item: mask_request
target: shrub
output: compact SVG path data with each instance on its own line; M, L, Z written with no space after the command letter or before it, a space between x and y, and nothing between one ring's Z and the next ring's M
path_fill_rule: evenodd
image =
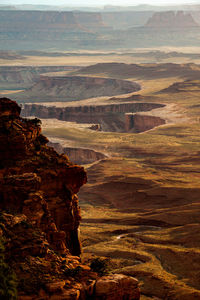
M4 252L5 251L4 247L4 243L2 238L0 238L0 299L3 300L13 300L17 299L17 281L16 276L14 273L5 261Z
M91 270L97 273L101 276L108 274L110 271L110 261L109 259L105 259L97 257L97 258L92 259L90 265Z

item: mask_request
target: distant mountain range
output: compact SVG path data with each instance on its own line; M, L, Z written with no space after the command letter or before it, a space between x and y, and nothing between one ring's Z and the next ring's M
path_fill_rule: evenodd
M198 27L200 26L194 19L191 13L180 11L177 12L171 11L167 12L157 12L153 14L153 15L148 21L145 26L151 28L187 28Z
M200 1L199 4L175 5L169 5L157 6L144 4L132 6L114 6L110 5L102 6L91 7L81 6L68 6L48 5L20 4L22 5L14 4L10 5L10 1L8 4L0 4L0 10L38 10L47 11L51 10L64 11L80 11L107 12L111 12L132 11L168 11L173 10L177 11L181 10L186 11L193 11L200 10Z
M93 12L69 11L40 11L34 10L30 11L22 10L0 10L0 50L51 50L55 51L59 50L66 51L70 51L76 49L92 49L90 50L103 49L140 48L146 47L169 46L200 46L200 33L199 29L200 23L200 11L190 11L186 12L182 11L174 12L133 11Z

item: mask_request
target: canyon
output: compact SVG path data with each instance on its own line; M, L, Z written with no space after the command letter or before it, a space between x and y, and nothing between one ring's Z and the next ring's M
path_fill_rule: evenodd
M40 120L36 119L28 120L20 117L21 108L16 103L7 98L0 98L0 199L0 237L1 247L3 241L5 249L5 261L1 272L4 272L5 262L9 267L7 273L3 274L8 281L3 281L3 287L0 291L2 297L9 297L9 288L14 293L17 279L18 283L18 300L43 298L48 299L87 299L91 297L95 299L132 299L139 300L140 294L138 287L138 281L132 277L119 274L104 275L100 277L86 265L82 264L80 259L81 247L78 233L78 229L81 217L77 194L81 186L87 182L87 176L85 170L81 167L70 162L67 156L58 154L53 148L47 146L48 139L41 134ZM12 276L11 269L16 275L11 283L6 276ZM1 249L1 263L3 258ZM9 281L10 287L6 286Z
M134 128L133 124L130 129L130 121L128 118L126 113L131 112L146 111L150 111L157 108L161 108L166 105L154 103L136 102L138 103L122 103L114 104L82 106L78 106L72 107L68 106L64 107L59 107L47 105L31 104L24 104L22 112L24 116L35 116L41 118L57 118L55 119L71 122L83 123L100 124L100 128L102 131L117 132L126 132L126 131ZM150 118L146 117L148 119L149 125L152 128L158 124L155 117ZM139 130L139 117L137 117L137 130ZM141 119L142 124L144 120ZM142 129L141 125L140 127L141 131Z
M152 65L98 64L83 69L86 75L97 74L106 74L112 77L137 79L141 85L140 95L135 93L103 99L98 98L84 100L72 103L50 103L25 104L28 115L33 108L44 116L55 117L63 120L50 126L51 118L43 123L44 133L51 139L69 148L85 148L108 154L106 157L87 166L88 182L79 192L83 219L80 229L83 248L83 259L86 263L94 254L111 260L113 270L128 275L134 276L140 281L141 299L188 299L193 300L199 298L198 264L199 260L199 154L199 85L198 78L199 66L192 64L168 64ZM96 130L89 130L90 120ZM58 115L60 111L65 111L65 115ZM173 86L178 86L179 94ZM112 115L112 117L106 118L106 114ZM118 120L114 125L114 120Z
M178 10L177 18L172 16L172 20L171 26L160 26L163 20L165 15L171 19L169 12L156 12L153 18L154 11L137 11L97 12L69 11L21 10L0 10L0 40L2 43L1 50L41 50L56 49L60 51L67 51L83 49L91 50L100 49L105 49L109 50L118 49L123 49L159 46L166 46L166 44L173 46L185 46L190 45L199 46L199 13L189 12L185 14ZM184 32L184 38L179 34ZM153 34L156 29L157 35Z
M200 73L198 49L175 48L151 50L146 49L123 51L76 51L56 52L61 42L57 40L51 53L25 50L15 53L2 54L1 88L22 89L25 93L18 96L18 105L8 99L1 99L0 116L0 244L2 236L5 240L4 249L5 262L11 265L20 281L19 299L28 300L41 298L52 299L121 299L125 298L139 299L139 288L142 300L162 299L177 300L195 300L200 298L199 265L200 261L199 250L200 245L199 224L200 215L199 198L199 138L200 134L199 123L200 104L199 77ZM85 78L85 85L81 87L83 100L65 101L65 81L64 77ZM137 34L146 31L149 41L156 32L151 28L126 29L130 25L124 24L125 31L112 31L113 38L128 35L129 40L137 46ZM107 90L112 88L112 95L84 99L97 78ZM91 269L91 260L109 260L110 273L101 276ZM139 89L118 94L119 90L115 84L116 80L137 83ZM183 36L181 27L175 31L184 39L189 31L193 40L193 29L187 27ZM76 24L87 32L85 14ZM109 38L109 29L99 27L97 34ZM81 81L76 81L70 95L74 100ZM173 32L161 27L163 39ZM35 91L34 98L25 98L34 86ZM99 19L102 27L107 27L106 21ZM41 100L39 95L51 94ZM39 85L43 78L48 87L44 84ZM92 17L88 23L95 25ZM121 45L126 48L125 38ZM110 83L106 87L105 78ZM74 31L76 38L79 33ZM86 46L88 41L83 39Z

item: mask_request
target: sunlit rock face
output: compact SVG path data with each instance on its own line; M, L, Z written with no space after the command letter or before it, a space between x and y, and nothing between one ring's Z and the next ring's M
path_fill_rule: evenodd
M20 117L21 109L16 102L6 98L0 98L0 241L2 252L2 240L5 248L5 260L15 273L18 281L18 299L22 300L29 299L74 299L85 300L90 298L99 300L99 294L105 299L111 299L107 289L108 281L113 282L120 288L112 293L113 299L139 299L139 292L137 280L125 276L101 279L100 285L102 289L97 293L95 287L99 285L99 280L97 274L91 271L89 266L82 265L79 257L81 250L78 234L78 229L80 221L80 211L77 194L81 186L86 183L87 177L84 168L71 163L67 156L58 154L53 148L47 146L48 139L41 134L40 120L36 118L31 120Z
M76 194L81 186L86 182L86 174L83 168L71 164L66 156L60 156L52 149L45 145L49 141L41 134L40 121L36 119L32 120L23 119L19 116L20 108L16 103L5 98L0 101L1 112L0 135L0 154L1 152L0 163L2 168L1 173L3 177L1 184L1 196L2 194L1 204L2 208L11 207L19 213L22 213L24 208L28 203L23 201L29 200L30 206L34 209L34 204L39 205L37 202L41 203L45 202L47 212L42 209L42 203L40 213L41 219L37 220L37 224L43 224L42 218L45 212L53 217L55 232L63 231L63 248L69 249L72 254L80 255L80 248L77 231L80 219L79 209ZM34 195L41 194L35 200L31 201L30 192ZM46 224L45 232L48 233L49 224Z
M166 123L164 119L160 118L161 117L147 115L139 114L126 114L126 122L125 127L127 132L132 131L137 133L146 131L154 128L158 126L163 125Z
M126 132L127 128L126 124L127 122L126 117L126 113L132 112L149 111L158 108L164 107L166 105L155 103L143 103L136 102L132 103L124 103L116 104L100 105L69 107L60 107L44 105L30 104L25 104L23 107L23 116L36 116L40 118L55 118L60 120L81 123L100 124L99 128L103 131L112 132Z

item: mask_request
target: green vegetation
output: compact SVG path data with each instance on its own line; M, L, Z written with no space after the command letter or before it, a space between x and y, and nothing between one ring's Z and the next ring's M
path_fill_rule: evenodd
M91 270L98 273L101 276L108 274L110 271L110 261L109 259L105 259L98 257L93 259L92 260L90 264Z
M2 238L0 240L0 299L3 300L13 300L17 299L17 281L15 273L14 273L8 265L5 260L4 253L5 249L4 246L4 242Z

